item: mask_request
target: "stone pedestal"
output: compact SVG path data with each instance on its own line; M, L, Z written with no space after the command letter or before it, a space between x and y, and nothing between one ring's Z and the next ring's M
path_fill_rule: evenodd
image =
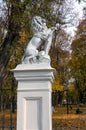
M53 81L54 78L53 73L54 69L50 67L51 66L47 63L42 63L38 64L21 64L19 65L13 70L14 74L15 77L18 82L17 95L17 130L52 130L52 120L51 95L51 85Z

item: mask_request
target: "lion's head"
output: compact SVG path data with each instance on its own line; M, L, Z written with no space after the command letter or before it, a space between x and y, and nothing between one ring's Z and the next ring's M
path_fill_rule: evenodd
M39 16L35 16L34 18L33 16L31 23L33 31L33 33L41 32L46 26L46 20L44 19Z

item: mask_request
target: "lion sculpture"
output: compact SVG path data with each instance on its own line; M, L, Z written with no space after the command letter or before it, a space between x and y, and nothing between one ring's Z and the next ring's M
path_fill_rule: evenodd
M54 27L48 28L46 25L46 20L38 16L34 16L36 17L33 17L31 24L33 32L33 36L29 43L28 44L26 50L22 59L22 63L36 63L45 61L49 61L50 59L49 55L48 55L52 41L53 35L54 30L55 32L56 27Z

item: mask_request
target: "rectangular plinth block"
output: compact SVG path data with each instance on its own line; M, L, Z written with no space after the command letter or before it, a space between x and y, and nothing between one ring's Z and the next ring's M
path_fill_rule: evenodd
M42 63L38 64L30 64L32 65L26 64L21 64L19 65L13 70L14 74L15 77L18 82L17 93L17 130L52 130L52 117L51 100L51 93L52 91L51 86L54 79L54 70L49 64L45 63Z

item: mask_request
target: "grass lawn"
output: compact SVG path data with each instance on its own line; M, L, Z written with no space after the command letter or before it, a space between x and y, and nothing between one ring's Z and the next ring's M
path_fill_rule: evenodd
M76 114L76 109L78 108L73 106L72 109L69 109L69 114L65 114L67 113L67 108L65 107L56 107L54 110L52 119L53 123L53 130L86 130L86 107L79 107L79 109L80 109L82 113L80 114Z
M80 114L76 114L76 111L77 107L73 106L71 110L69 107L69 114L65 114L67 113L67 108L65 107L55 107L54 110L52 117L53 126L52 130L86 130L86 107L80 107L80 110L83 112ZM1 127L4 123L5 127L9 127L11 124L12 122L12 124L15 128L16 124L16 112L11 115L11 116L13 120L11 120L10 116L11 112L10 114L9 110L6 110L5 113L1 112L0 113L0 125ZM5 128L4 130L9 130ZM2 128L0 128L0 130L2 130ZM13 121L11 122L9 121ZM14 128L13 130L15 130ZM6 120L3 120L4 119Z
M12 126L15 127L16 125L16 112L12 113L11 114L9 110L7 110L3 112L1 110L0 115L0 127L4 126L4 127L8 127ZM7 128L4 128L4 130L9 130L7 129L9 128L5 129ZM0 130L2 130L2 128L0 128Z

